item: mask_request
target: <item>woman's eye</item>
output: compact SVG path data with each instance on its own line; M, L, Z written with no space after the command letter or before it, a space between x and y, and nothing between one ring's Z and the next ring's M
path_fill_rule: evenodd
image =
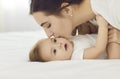
M51 24L50 24L46 27L49 28L51 27Z
M54 43L58 42L56 41L58 40L54 39Z
M55 48L53 51L54 55L56 55L57 50Z

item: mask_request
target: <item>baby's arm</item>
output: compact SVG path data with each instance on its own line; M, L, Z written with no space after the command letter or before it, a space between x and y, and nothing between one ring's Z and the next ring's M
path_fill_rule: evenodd
M108 37L108 23L103 19L104 18L99 15L97 15L96 18L99 28L98 26L98 34L96 42L96 44L92 47L85 49L84 54L84 59L90 59L99 57L105 50L106 48Z

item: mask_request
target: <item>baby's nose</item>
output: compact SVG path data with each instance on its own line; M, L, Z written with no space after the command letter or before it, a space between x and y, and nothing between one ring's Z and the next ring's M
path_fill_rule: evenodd
M62 43L58 43L57 45L60 49L62 47Z

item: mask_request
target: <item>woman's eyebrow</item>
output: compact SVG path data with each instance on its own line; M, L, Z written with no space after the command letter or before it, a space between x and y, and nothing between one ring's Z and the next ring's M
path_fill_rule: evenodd
M43 22L43 24L42 22L40 26L42 26L43 28L44 24L48 23L47 22Z

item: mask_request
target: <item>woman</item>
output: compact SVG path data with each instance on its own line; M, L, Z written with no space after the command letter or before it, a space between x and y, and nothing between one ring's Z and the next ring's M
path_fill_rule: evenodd
M53 35L56 37L60 37L60 36L69 38L71 35L74 29L78 27L77 26L86 22L90 20L95 18L97 14L99 14L105 18L103 19L106 19L110 25L116 29L118 29L117 33L119 33L118 36L120 33L119 34L120 26L120 11L119 6L120 0L110 0L112 1L106 0L101 0L103 1L97 0L31 0L30 12L34 17L37 22L43 27L45 31L48 36L49 37ZM114 40L111 41L116 41L114 43L113 45L113 42L108 46L108 49L112 47L113 48L115 49L120 47L119 43L120 39L114 36L115 35L111 35L109 36L113 36L118 39L118 41ZM115 7L114 10L109 10L114 7ZM109 51L110 52L114 51L113 50ZM117 49L118 51L116 52L119 52L119 50Z

